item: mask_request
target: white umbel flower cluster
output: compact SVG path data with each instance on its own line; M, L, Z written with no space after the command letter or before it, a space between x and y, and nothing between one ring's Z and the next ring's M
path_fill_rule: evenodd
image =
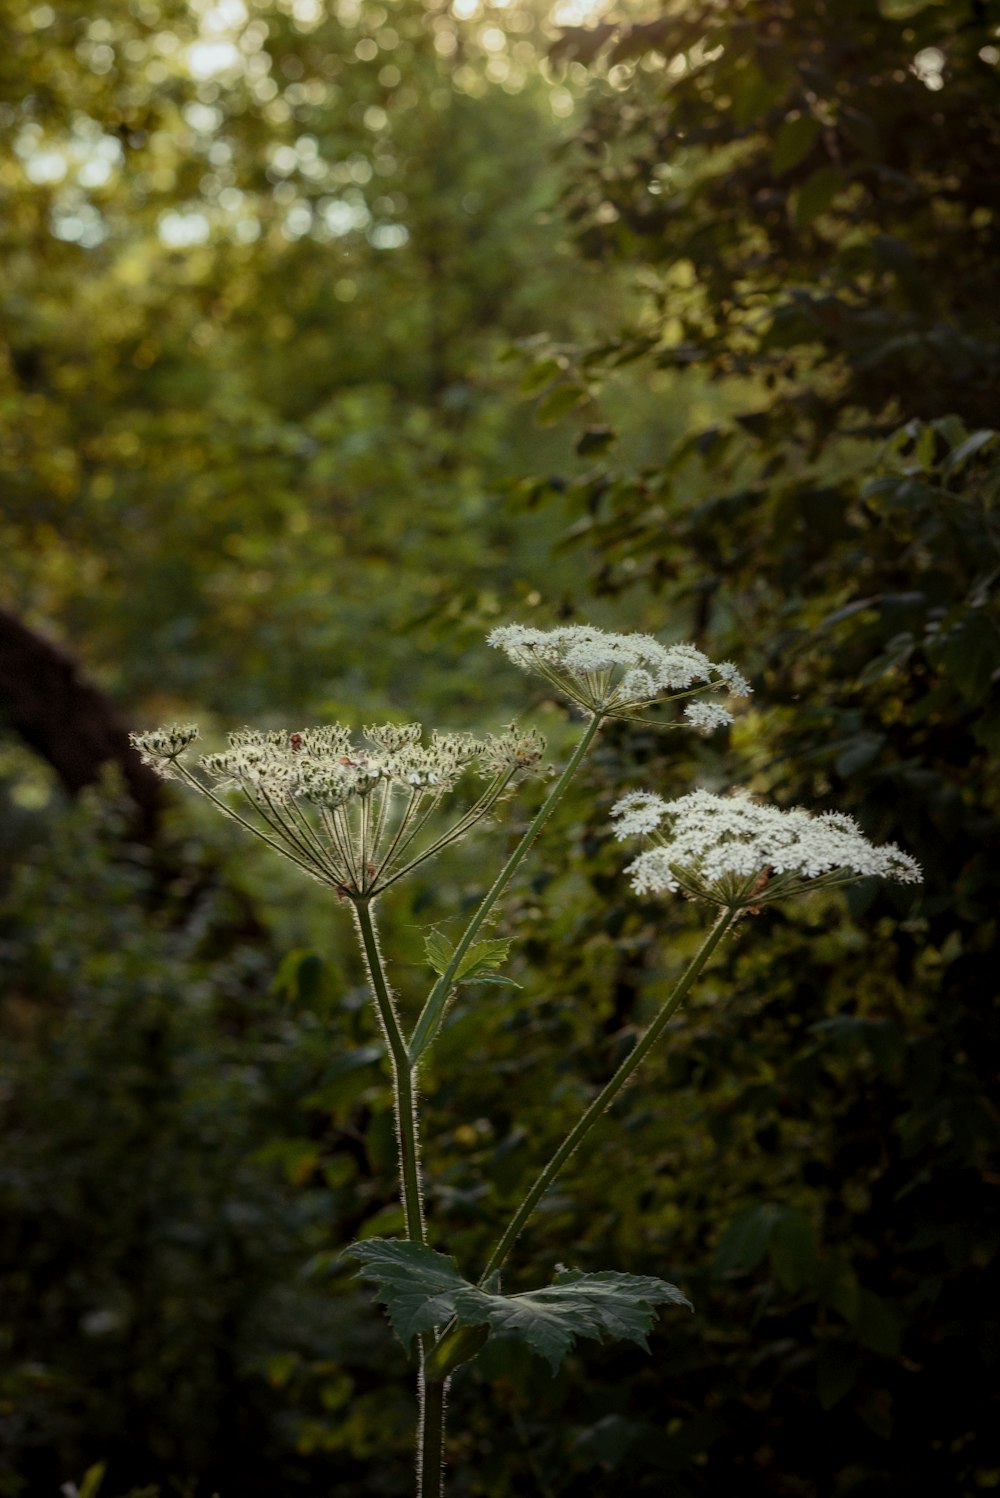
M338 725L304 730L299 733L243 731L230 735L228 750L202 757L202 769L223 788L260 789L277 804L296 799L332 809L369 794L382 782L404 788L431 788L441 793L451 790L463 772L479 758L486 745L470 735L432 733L428 744L423 744L420 724L369 726L364 731L366 745L354 745L348 728Z
M616 634L580 624L547 630L509 624L495 629L486 637L489 644L500 649L520 668L540 674L560 693L591 715L645 721L641 715L655 704L707 693L724 693L731 697L749 696L751 688L732 662L715 663L691 644L663 645L649 634ZM691 703L684 713L688 723L706 733L733 720L727 709L715 701Z
M200 757L197 774L181 761L183 750L198 734L192 727L161 729L131 736L144 761L166 778L184 778L217 806L314 877L352 899L373 897L468 831L489 812L515 779L539 765L545 743L538 734L512 727L503 734L478 738L468 734L432 732L425 743L421 724L368 726L358 744L347 727L336 724L294 732L243 730L229 736L228 749ZM434 825L434 812L469 770L486 782L477 798L443 830Z
M625 869L637 894L678 891L732 910L754 909L805 890L846 883L871 875L907 883L920 883L923 874L915 860L892 843L876 847L866 840L853 818L836 812L813 815L797 807L785 811L758 803L742 792L723 798L700 789L669 802L651 792L632 792L617 802L612 811L617 839L642 834L654 843Z
M142 734L130 734L132 745L139 751L142 762L156 770L162 778L177 778L171 764L200 736L196 724L168 725Z

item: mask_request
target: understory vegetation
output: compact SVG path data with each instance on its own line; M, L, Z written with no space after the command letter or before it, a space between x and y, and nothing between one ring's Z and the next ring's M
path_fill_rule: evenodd
M491 935L517 938L510 985L462 988L422 1076L429 1238L480 1264L536 1169L620 1061L700 942L704 921L690 903L628 892L609 810L628 789L745 788L779 805L851 813L874 842L896 841L922 863L923 890L863 885L761 912L722 952L644 1073L547 1197L521 1241L509 1288L534 1288L556 1264L668 1278L696 1307L662 1316L649 1345L577 1346L558 1372L513 1346L491 1349L453 1384L453 1498L582 1497L888 1498L997 1489L996 1155L1000 497L998 259L1000 33L987 5L921 0L540 7L521 2L113 0L101 9L6 2L0 78L2 220L0 738L0 1496L41 1498L75 1482L85 1498L403 1495L412 1491L412 1371L342 1249L356 1239L402 1237L389 1069L347 917L333 900L173 789L145 795L123 731L198 716L207 731L411 719L476 732L538 727L558 763L573 735L568 710L481 648L496 625L580 623L690 641L751 679L752 706L712 739L610 725L510 891ZM474 838L386 896L402 1013L413 1023L427 976L423 934L474 908L496 871ZM505 809L490 844L510 852L545 792L540 786Z

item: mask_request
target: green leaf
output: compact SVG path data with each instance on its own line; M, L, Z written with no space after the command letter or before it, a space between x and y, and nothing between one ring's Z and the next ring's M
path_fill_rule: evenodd
M385 1305L391 1325L404 1346L409 1347L413 1337L450 1320L456 1291L471 1288L458 1272L454 1259L411 1240L370 1239L353 1245L343 1252L363 1262L360 1276L376 1282L378 1299Z
M432 930L425 935L425 955L429 965L438 976L442 976L447 968L454 951L454 947L440 931Z
M805 182L795 195L793 213L794 222L797 228L806 228L822 213L827 209L845 184L842 174L832 167L824 167L813 173Z
M453 984L473 982L485 982L514 987L521 987L512 980L498 975L497 971L507 958L511 944L509 939L489 938L473 944L463 956L452 979ZM425 953L432 970L440 977L445 973L453 957L455 949L443 934L433 930L425 937Z
M425 1363L425 1371L432 1380L448 1378L453 1371L464 1363L475 1360L483 1349L490 1335L490 1329L487 1325L475 1326L455 1324L444 1333L428 1353Z
M566 362L549 356L533 365L526 373L520 383L520 390L523 395L532 395L537 393L548 386L563 373Z
M886 734L864 730L845 741L835 762L835 770L842 778L847 779L874 763L886 743Z
M463 957L456 974L456 981L469 980L487 973L495 972L507 958L511 943L509 939L497 938L489 938L473 944Z
M980 429L958 442L941 463L941 472L947 477L960 470L968 460L985 449L989 451L997 442L1000 433L992 429Z
M587 396L587 390L580 385L565 383L556 386L543 396L536 409L536 420L540 426L553 425L578 406Z
M771 158L771 173L778 178L791 170L809 154L819 136L820 126L818 121L807 115L800 115L786 120L779 130L774 143Z
M748 1207L738 1214L724 1234L717 1249L714 1264L714 1274L719 1277L731 1272L748 1272L757 1266L767 1252L780 1209L773 1203L762 1203Z
M560 1270L549 1287L508 1297L474 1286L460 1275L453 1259L409 1240L372 1239L352 1245L345 1253L362 1261L361 1275L376 1282L378 1298L385 1304L393 1329L406 1347L415 1335L442 1325L453 1316L462 1327L486 1327L489 1333L515 1336L533 1352L547 1358L554 1372L577 1337L598 1339L605 1336L633 1341L646 1348L646 1338L661 1304L691 1304L678 1288L657 1278L605 1272L585 1274L575 1270ZM483 1345L474 1337L460 1361L468 1361ZM447 1338L438 1346L447 1347Z
M454 1313L464 1325L488 1324L494 1333L517 1336L535 1353L547 1359L554 1373L576 1339L610 1337L632 1341L646 1349L646 1336L655 1320L657 1306L664 1304L691 1305L676 1286L654 1277L626 1275L608 1271L586 1274L573 1270L561 1270L550 1287L511 1296L491 1294L470 1286L455 1295Z
M497 970L506 959L509 950L510 942L502 939L490 939L473 946L465 956L456 975L456 982L473 982L499 984L520 989L520 984L505 976L499 974Z
M311 1011L321 1015L329 1014L339 1005L342 988L338 974L318 953L307 949L297 949L288 953L282 961L270 985L270 992L290 1003L296 1003Z
M575 445L575 450L579 456L596 456L604 453L615 442L617 434L612 427L605 425L596 425L587 428L582 434Z
M912 632L904 631L890 639L882 653L868 662L857 678L858 686L867 686L906 664L916 648L916 639Z
M106 1462L99 1462L88 1468L79 1487L78 1498L95 1498L102 1484L106 1469Z
M753 62L748 60L734 83L732 97L732 111L734 120L742 127L762 118L781 101L786 91L784 80L773 81L766 78Z
M974 706L984 703L991 694L997 673L1000 669L1000 632L984 608L972 608L933 648L933 656L953 680L964 697Z

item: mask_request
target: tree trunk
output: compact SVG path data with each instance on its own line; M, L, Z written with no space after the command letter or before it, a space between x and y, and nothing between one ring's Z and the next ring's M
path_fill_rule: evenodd
M128 792L139 813L137 834L145 840L155 833L161 802L161 784L154 772L144 765L129 744L128 731L111 699L81 676L77 663L64 650L32 630L8 612L0 609L0 718L52 766L66 790L72 795L98 779L103 766L111 761L119 766Z

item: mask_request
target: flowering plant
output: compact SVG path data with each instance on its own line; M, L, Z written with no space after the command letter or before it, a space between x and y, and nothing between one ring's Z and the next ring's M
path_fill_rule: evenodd
M545 742L536 732L519 733L513 724L504 734L478 739L469 734L432 732L425 745L421 724L366 726L363 744L353 743L349 728L337 724L295 732L241 731L230 735L228 749L201 757L196 775L180 757L198 733L192 724L132 737L144 760L167 778L182 778L209 797L214 804L304 871L345 898L371 900L481 822L522 775L538 766ZM470 806L454 812L445 826L436 825L439 808L470 771L486 783ZM231 802L219 793L236 792Z
M916 861L893 845L875 847L867 841L853 818L836 812L814 816L801 809L782 810L757 803L741 791L725 798L699 789L668 803L653 793L632 792L617 802L612 811L619 840L634 834L645 835L653 845L626 868L638 894L680 891L727 911L754 909L817 887L845 884L870 875L905 882L920 882L921 873Z
M613 634L580 625L547 631L512 625L494 630L488 640L519 666L537 672L584 713L585 726L575 748L453 948L437 932L427 939L428 962L436 976L410 1035L405 1033L380 948L375 905L396 882L480 825L540 762L545 748L539 734L512 726L499 736L424 732L418 724L367 727L360 743L340 724L292 732L237 732L224 750L186 762L198 730L189 724L132 736L143 758L166 778L183 780L248 830L350 905L392 1071L405 1239L368 1239L347 1249L374 1283L403 1346L417 1348L419 1408L417 1498L441 1498L446 1398L450 1377L495 1335L514 1335L556 1367L577 1337L645 1339L661 1306L688 1304L679 1288L651 1276L559 1269L548 1286L513 1296L502 1294L500 1275L522 1229L561 1170L650 1052L726 933L743 916L790 894L871 874L915 883L921 874L913 859L893 846L874 848L848 817L772 809L742 796L719 798L699 789L669 803L651 791L630 792L612 811L616 837L643 836L652 843L628 868L637 894L680 891L716 906L718 914L700 949L644 1034L544 1165L503 1231L476 1281L466 1277L451 1256L431 1246L424 1209L417 1099L417 1076L458 983L496 976L510 943L477 938L607 719L647 722L650 709L666 707L665 725L710 730L732 720L717 696L744 697L750 688L732 663L715 663L691 645L664 646L650 636ZM475 778L479 787L461 799L461 789ZM670 716L674 704L686 699L680 717Z
M689 644L662 645L652 636L640 634L615 634L587 626L567 626L548 631L516 625L496 627L488 637L488 643L503 650L517 666L540 673L559 692L589 714L645 722L642 713L656 705L706 693L724 692L735 697L748 696L751 688L731 662L716 663ZM718 701L689 701L683 716L687 724L708 732L732 722L732 716Z

